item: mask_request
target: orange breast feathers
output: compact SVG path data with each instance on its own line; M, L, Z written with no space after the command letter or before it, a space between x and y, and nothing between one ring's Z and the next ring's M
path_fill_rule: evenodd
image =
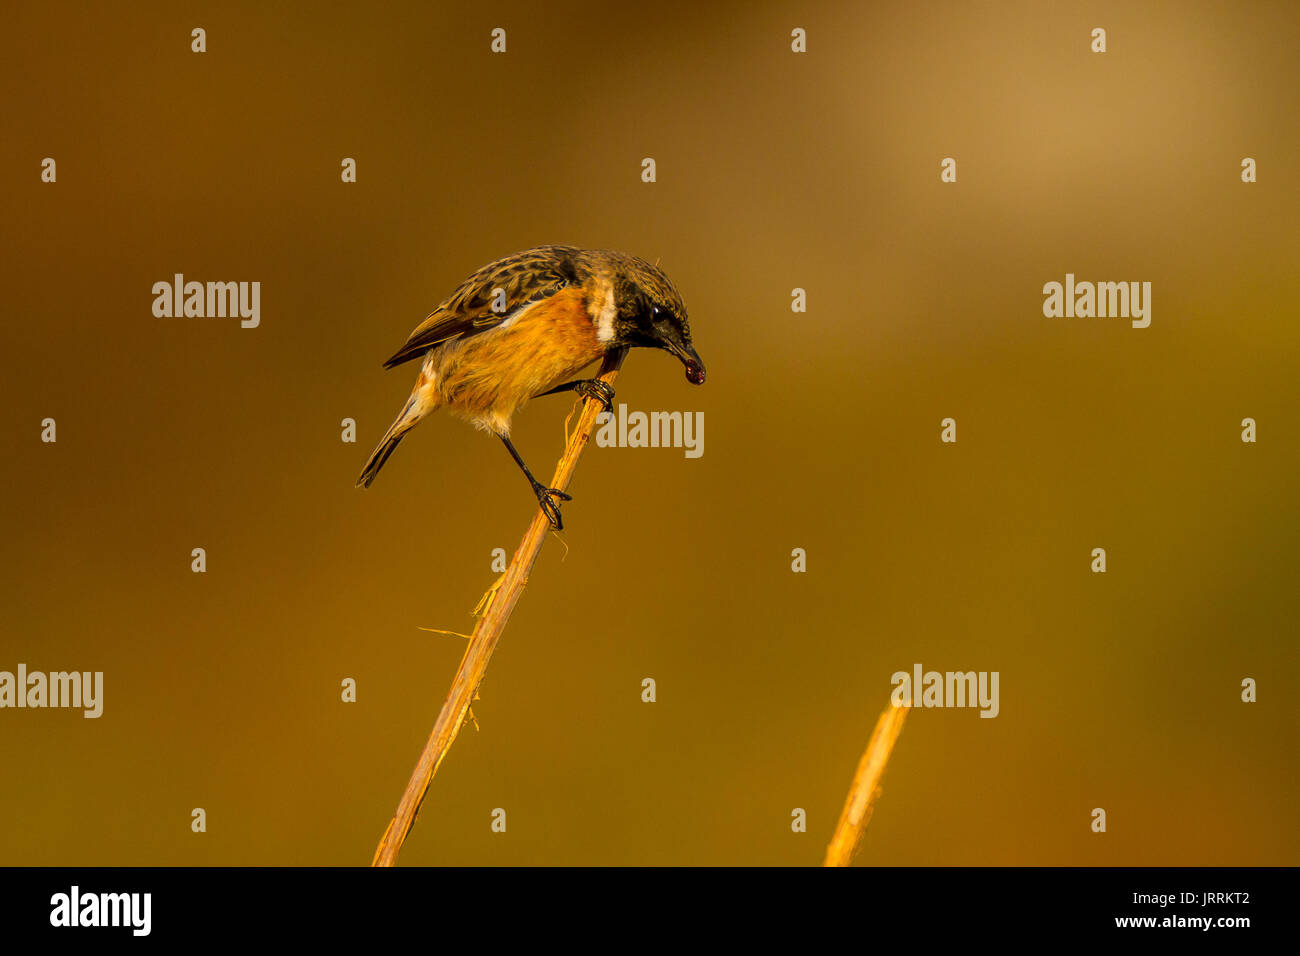
M533 396L575 376L578 372L604 355L605 347L599 342L582 287L570 287L528 308L502 326L439 349L432 373L437 403L477 426L504 435L509 433L511 416Z

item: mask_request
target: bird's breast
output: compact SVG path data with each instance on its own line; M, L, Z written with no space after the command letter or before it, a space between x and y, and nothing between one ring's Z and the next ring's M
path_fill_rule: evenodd
M580 370L603 356L606 349L591 315L587 293L581 287L570 287L523 310L506 325L445 346L437 361L436 382L439 404L449 406L452 411L498 433L508 433L510 416L533 396L575 376Z

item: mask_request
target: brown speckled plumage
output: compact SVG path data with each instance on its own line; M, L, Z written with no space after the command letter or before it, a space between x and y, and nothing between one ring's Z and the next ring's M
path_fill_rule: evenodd
M677 356L686 367L688 380L698 384L704 381L704 367L693 347L685 306L676 288L661 270L640 258L618 252L548 244L491 262L471 275L420 324L385 365L387 369L423 357L420 374L408 401L373 453L356 484L368 486L406 432L436 408L445 407L455 415L507 440L513 415L532 398L569 379L616 347L648 347L664 349Z

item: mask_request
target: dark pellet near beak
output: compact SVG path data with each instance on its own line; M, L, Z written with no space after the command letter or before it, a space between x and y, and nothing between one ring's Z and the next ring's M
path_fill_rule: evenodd
M706 376L704 364L692 346L688 345L684 347L674 346L670 349L682 362L685 367L685 374L688 381L695 385L700 385L705 382Z

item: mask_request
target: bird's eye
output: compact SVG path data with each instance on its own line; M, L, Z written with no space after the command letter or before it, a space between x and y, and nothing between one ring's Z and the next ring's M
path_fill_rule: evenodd
M653 320L657 322L665 321L669 318L667 310L664 309L656 305L652 307L651 314Z

